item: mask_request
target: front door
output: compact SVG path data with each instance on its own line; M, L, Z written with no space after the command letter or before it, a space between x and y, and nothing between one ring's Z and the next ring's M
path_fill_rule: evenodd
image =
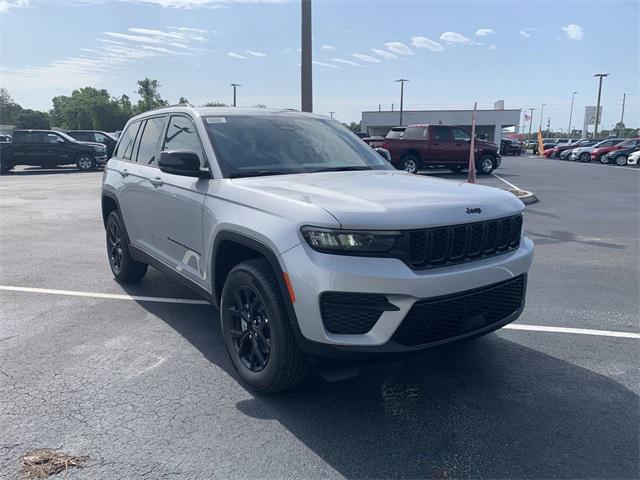
M451 127L452 135L452 143L449 156L452 163L459 164L468 164L470 152L471 135L465 130L459 127Z
M440 164L449 163L449 153L452 147L452 141L450 133L450 127L437 125L430 127L431 137L431 154L429 159L431 164Z
M206 289L206 269L203 263L203 239L202 222L203 208L208 180L170 174L158 171L155 180L157 187L157 200L152 219L160 260L178 270L184 275ZM186 115L172 115L170 119L162 143L162 150L187 150L199 154L203 167L207 165L198 133L192 119Z

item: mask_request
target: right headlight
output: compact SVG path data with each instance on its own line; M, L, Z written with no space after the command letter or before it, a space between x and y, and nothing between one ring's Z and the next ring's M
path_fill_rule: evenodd
M392 249L396 245L396 241L402 234L397 231L373 231L332 229L319 227L305 226L300 229L309 246L315 250L328 253L357 254L371 254L387 252Z

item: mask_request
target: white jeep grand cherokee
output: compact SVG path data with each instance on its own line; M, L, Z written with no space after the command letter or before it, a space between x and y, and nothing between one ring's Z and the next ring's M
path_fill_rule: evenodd
M140 281L150 265L179 278L220 308L222 335L231 360L241 379L256 391L277 391L291 387L305 378L313 359L411 351L484 334L515 320L524 308L527 274L533 255L533 242L522 233L522 203L510 193L493 188L408 174L394 169L385 159L337 122L321 116L290 111L179 107L155 109L130 119L103 174L102 205L109 261L115 278L121 282Z

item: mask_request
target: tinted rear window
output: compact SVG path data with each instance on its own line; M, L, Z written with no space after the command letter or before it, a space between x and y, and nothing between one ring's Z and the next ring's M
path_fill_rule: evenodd
M139 145L136 161L139 163L154 165L157 161L157 155L160 137L165 125L166 117L158 117L154 118L151 118L146 121Z
M386 138L391 139L400 139L404 137L405 130L390 130L386 136Z
M404 134L404 139L419 140L427 140L427 127L407 127Z
M141 122L137 121L129 125L123 133L121 137L116 150L113 157L127 159L131 159L131 157L136 136Z

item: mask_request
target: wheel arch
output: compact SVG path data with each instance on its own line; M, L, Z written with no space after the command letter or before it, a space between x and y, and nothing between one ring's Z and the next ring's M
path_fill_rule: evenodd
M106 222L109 215L112 211L117 210L121 212L117 198L115 195L109 192L104 192L103 190L101 200L101 207L103 222L103 224L106 228Z

